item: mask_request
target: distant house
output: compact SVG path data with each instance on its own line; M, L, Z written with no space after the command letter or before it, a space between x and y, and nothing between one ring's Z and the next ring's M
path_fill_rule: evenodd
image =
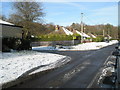
M104 37L104 41L108 41L109 40L113 38L109 35L105 35Z
M77 34L81 35L84 39L89 38L90 38L90 36L83 32L81 32L77 30L75 30Z
M17 38L22 38L22 27L21 26L17 26L11 23L4 21L0 19L0 29L1 27L0 31L1 35L0 36L2 38L8 38L12 37Z
M109 34L108 37L109 39L113 39L112 38Z
M92 38L96 38L96 36L92 34L91 35Z
M96 36L90 33L88 35L92 38L96 38Z
M64 27L62 26L57 26L56 24L55 29L56 30L51 33L49 34L54 34L67 35L73 35L73 32L72 32Z
M73 32L72 32L67 29L63 27L62 26L63 31L67 34L65 35L73 35Z

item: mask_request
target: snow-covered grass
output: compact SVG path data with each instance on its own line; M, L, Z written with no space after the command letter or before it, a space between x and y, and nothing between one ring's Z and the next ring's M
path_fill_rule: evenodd
M74 46L72 47L78 50L90 50L99 49L113 44L118 43L118 41L117 40L113 40L113 41L108 42L110 43L104 42L97 42L85 43Z
M64 63L70 61L68 60L65 61L66 56L55 54L46 53L42 53L34 51L19 51L21 52L16 52L2 53L0 52L1 55L0 60L0 84L3 84L14 80L26 74L30 75L31 74L42 71L54 68L59 66L60 65L56 65L61 62Z
M62 51L67 50L94 50L102 48L113 44L118 43L118 41L117 40L113 40L108 43L106 42L95 42L85 43L73 46L62 46L62 48L56 47L57 48L50 46L44 46L32 47L33 50L58 50Z

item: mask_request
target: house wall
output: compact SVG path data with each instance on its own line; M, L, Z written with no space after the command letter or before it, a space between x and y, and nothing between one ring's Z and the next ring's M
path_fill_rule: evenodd
M2 37L0 34L0 37L8 38L8 37L21 38L22 38L22 28L21 27L17 27L8 25L0 25L1 28L2 26L2 30L0 30L0 33L2 33Z

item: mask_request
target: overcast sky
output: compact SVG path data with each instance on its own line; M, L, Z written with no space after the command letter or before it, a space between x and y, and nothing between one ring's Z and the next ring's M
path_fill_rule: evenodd
M42 1L43 5L44 10L43 10L46 14L45 18L44 16L44 21L47 23L53 22L56 25L60 25L65 26L70 25L74 22L75 23L80 23L81 21L81 13L83 13L83 22L90 25L101 24L105 24L109 23L116 26L118 25L118 2L43 2ZM12 2L2 2L0 4L2 3L2 14L8 17L8 16L14 12L14 10L12 6Z

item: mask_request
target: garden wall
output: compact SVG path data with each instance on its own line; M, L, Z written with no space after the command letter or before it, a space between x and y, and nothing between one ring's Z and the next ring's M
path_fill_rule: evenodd
M31 46L48 46L61 45L66 45L64 46L69 45L73 45L81 43L80 42L80 40L73 40L75 41L72 40L68 41L39 41L30 43L33 45Z

